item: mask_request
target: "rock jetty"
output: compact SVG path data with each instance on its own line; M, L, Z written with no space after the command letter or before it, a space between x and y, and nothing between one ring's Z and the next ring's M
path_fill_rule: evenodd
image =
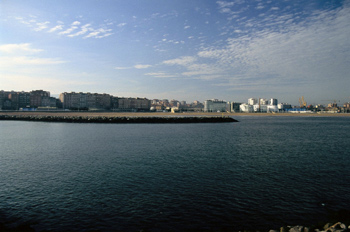
M120 117L88 116L48 116L18 115L0 115L0 120L6 120L29 121L54 122L80 123L222 123L239 122L231 117L204 117L200 116L196 117Z
M299 226L293 226L281 227L280 230L271 230L268 232L345 232L350 231L350 226L349 226L341 222L338 222L334 224L328 223L321 229L317 229L309 227ZM0 231L5 232L19 232L17 231L26 232L35 232L37 231L31 227L33 226L29 223L26 223L15 226L9 226L4 223L0 223ZM229 231L234 231L232 232L236 231L234 229L232 230L227 230ZM252 232L250 231L244 231L245 232ZM242 232L242 231L238 231L238 232ZM142 231L144 230L139 230ZM217 230L212 230L215 231Z
M326 224L322 227L313 227L295 226L291 226L281 227L280 230L271 230L268 232L345 232L350 231L350 226L346 224L341 222L338 222L334 224L332 223L328 223Z

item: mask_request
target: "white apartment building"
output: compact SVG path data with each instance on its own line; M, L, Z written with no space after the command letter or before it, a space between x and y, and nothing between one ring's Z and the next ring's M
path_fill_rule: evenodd
M248 101L248 105L253 105L257 104L257 99L253 98L249 98Z
M227 110L227 102L225 101L220 100L216 99L211 99L213 100L208 100L204 101L204 112L226 112Z

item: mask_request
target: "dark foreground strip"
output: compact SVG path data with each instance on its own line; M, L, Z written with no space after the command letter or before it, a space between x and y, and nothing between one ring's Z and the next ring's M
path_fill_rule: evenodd
M78 117L70 116L35 116L17 115L19 116L13 115L0 115L0 120L6 120L29 121L56 122L81 123L210 123L239 122L231 117L86 117L76 116Z

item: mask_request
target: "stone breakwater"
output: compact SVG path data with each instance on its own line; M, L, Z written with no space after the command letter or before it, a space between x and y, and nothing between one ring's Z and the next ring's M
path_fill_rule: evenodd
M80 123L216 123L239 122L231 117L121 117L87 116L44 116L22 115L0 115L0 120L6 120L29 121L54 122Z
M268 232L345 232L350 231L350 226L346 224L341 222L338 222L334 224L332 223L328 223L323 226L319 227L313 227L295 226L291 226L281 227L280 230L271 230Z
M340 222L338 222L334 224L330 223L328 223L322 228L315 228L300 226L291 226L281 227L280 230L269 230L269 232L346 232L350 231L350 226ZM37 231L31 227L33 226L29 223L25 223L20 225L14 226L9 226L5 224L0 222L0 231L5 232L15 232L19 231L24 232L35 232ZM236 231L233 229L231 230L227 230L230 231ZM251 231L243 231L244 232L253 232ZM260 232L259 230L255 232ZM74 231L76 230L72 230L70 231ZM238 232L242 232L242 231L238 231ZM139 230L142 231L144 230ZM215 231L217 230L212 230Z

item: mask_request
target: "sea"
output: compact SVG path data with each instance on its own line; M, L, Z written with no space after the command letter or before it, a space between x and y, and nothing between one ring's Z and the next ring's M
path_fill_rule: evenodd
M216 231L263 230L276 229L288 225L311 225L328 219L333 212L350 208L350 117L266 116L237 116L238 123L158 124L97 124L45 122L0 121L0 223L9 228L27 224L36 231Z

